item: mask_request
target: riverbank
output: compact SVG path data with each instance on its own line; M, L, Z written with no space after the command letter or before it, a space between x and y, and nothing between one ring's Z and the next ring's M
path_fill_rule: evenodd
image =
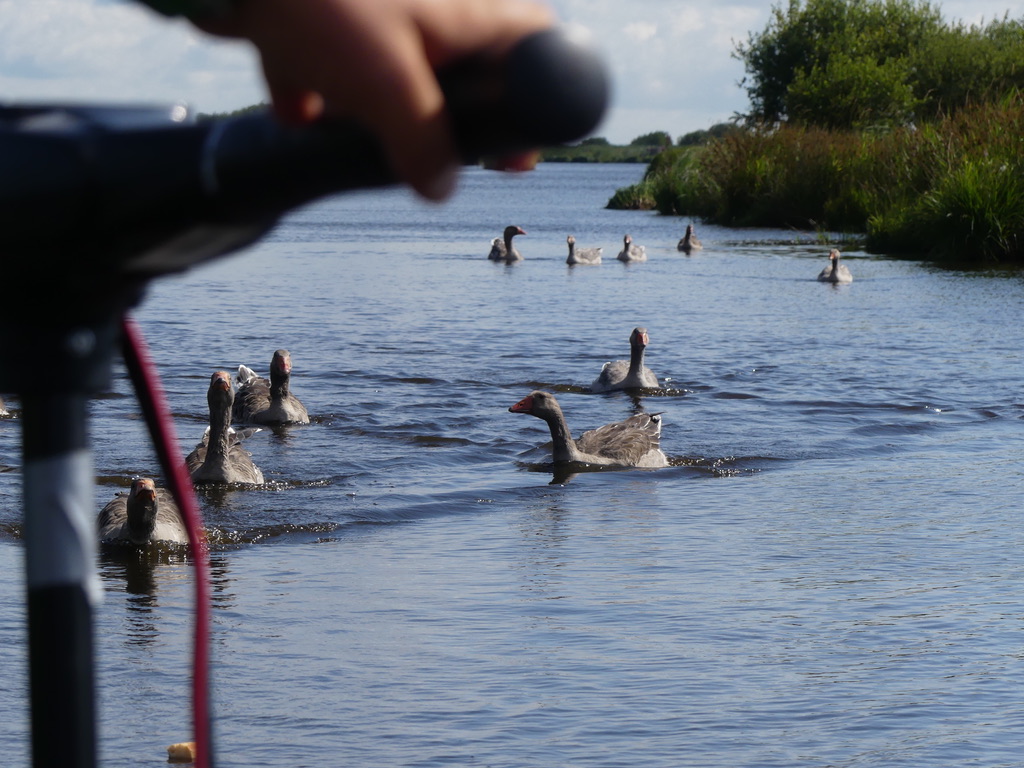
M541 162L568 163L651 163L658 155L662 148L652 146L583 144L552 147L541 150Z
M1024 155L1020 150L1024 127L1024 99L1018 96L998 104L962 110L956 116L923 125L882 132L859 132L785 126L774 131L739 131L697 148L668 149L652 161L641 183L618 191L609 202L609 208L648 208L667 214L687 215L725 226L787 227L861 233L871 251L922 257L960 265L1024 264Z

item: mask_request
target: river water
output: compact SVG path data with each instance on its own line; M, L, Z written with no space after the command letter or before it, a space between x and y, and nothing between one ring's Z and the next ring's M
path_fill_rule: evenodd
M213 545L215 733L221 766L765 767L1024 766L1024 413L1020 274L964 273L843 249L856 282L836 287L816 282L830 243L805 233L696 226L705 250L688 257L674 250L687 220L602 208L616 188L640 179L642 166L545 165L520 177L468 170L456 199L439 208L394 189L334 197L292 214L253 250L154 285L137 314L161 371L184 453L206 425L205 391L211 372L245 363L265 375L275 348L292 351L293 389L313 415L310 426L263 430L247 443L269 483L258 489L208 489L199 497ZM98 566L105 595L96 617L101 765L162 766L167 744L189 738L188 685L192 598L191 564L178 552L147 558L102 556ZM11 766L28 762L17 400L0 426L0 738ZM667 469L552 474L543 422L507 410L535 387L556 392L575 433L643 410L663 412ZM158 472L125 373L118 367L113 390L92 403L98 508L135 475ZM629 332L639 324L651 333L647 362L666 385L660 396L592 395L586 388L606 360L627 357ZM485 259L491 239L509 222L528 230L516 243L526 260L508 267ZM604 265L570 268L563 263L568 233L582 246L604 246ZM647 248L649 262L625 266L614 259L626 231Z

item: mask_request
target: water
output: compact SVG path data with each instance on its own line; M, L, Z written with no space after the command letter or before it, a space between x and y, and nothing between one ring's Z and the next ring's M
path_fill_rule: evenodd
M343 196L294 213L254 250L157 284L137 314L163 375L184 452L203 432L209 373L246 363L265 374L274 348L287 347L296 366L293 387L314 417L310 426L261 432L248 445L269 480L266 488L208 491L200 498L214 545L214 701L220 766L712 766L1024 766L1024 572L1019 512L1024 486L1024 399L1020 396L1022 276L968 274L846 250L855 283L836 287L816 283L828 247L800 233L696 227L706 249L688 258L675 251L685 220L602 208L616 188L639 179L642 167L564 165L512 177L471 170L451 205L427 206L398 190ZM106 596L97 616L101 764L107 766L163 765L166 745L190 737L187 690L192 581L188 558L168 552L145 563L105 556L98 565ZM668 469L555 476L543 450L544 424L506 409L537 387L555 390L576 432L644 410L664 412ZM12 765L28 763L17 417L0 420L0 659L7 682L0 694L0 736ZM158 471L121 369L111 392L92 404L98 508L136 474ZM624 357L634 325L650 329L648 363L667 385L661 396L591 395L585 389L606 360ZM509 222L528 230L517 242L527 261L510 267L485 260L490 241ZM604 245L602 267L565 267L565 236L572 232L581 246ZM649 263L625 266L613 259L627 231L651 253Z

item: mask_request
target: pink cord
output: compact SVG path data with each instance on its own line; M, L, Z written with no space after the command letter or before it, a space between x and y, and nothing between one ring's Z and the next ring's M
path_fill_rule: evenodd
M209 645L211 596L209 554L198 506L192 484L179 450L168 405L148 349L136 322L126 315L122 320L124 359L149 428L152 440L171 491L180 509L187 531L195 568L195 595L196 603L194 635L192 692L194 737L196 745L196 767L205 768L212 766L211 728L209 706Z

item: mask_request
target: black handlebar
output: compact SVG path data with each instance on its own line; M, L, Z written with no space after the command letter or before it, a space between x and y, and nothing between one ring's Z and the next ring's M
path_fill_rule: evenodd
M326 194L395 182L376 140L356 125L322 123L303 128L283 126L265 112L189 125L174 121L171 110L89 107L0 107L0 247L6 270L23 279L67 280L77 291L116 277L143 280L187 267L253 242L287 210ZM573 141L595 129L609 98L604 65L592 50L560 31L552 30L525 38L502 61L470 60L439 73L460 151L466 164L482 158Z

